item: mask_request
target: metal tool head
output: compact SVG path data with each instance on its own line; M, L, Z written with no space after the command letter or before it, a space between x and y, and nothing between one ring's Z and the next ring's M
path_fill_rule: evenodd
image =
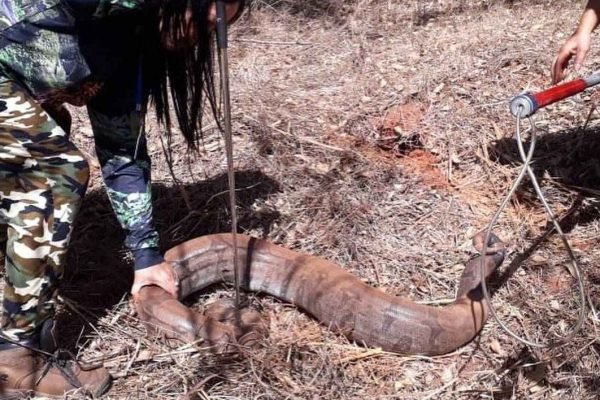
M537 110L537 106L533 97L529 93L525 92L520 94L511 100L510 105L510 110L513 116L517 117L524 118L528 117L534 114Z
M217 44L219 49L228 49L228 24L226 12L226 5L225 1L221 0L216 0L217 22Z

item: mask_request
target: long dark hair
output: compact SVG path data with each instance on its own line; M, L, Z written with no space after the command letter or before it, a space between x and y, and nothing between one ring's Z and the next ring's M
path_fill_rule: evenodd
M146 19L143 62L145 86L156 111L159 122L165 126L170 138L171 132L171 119L170 110L172 106L179 124L180 129L189 147L195 150L202 131L203 109L207 103L217 122L218 101L214 82L214 32L210 31L207 22L209 7L215 0L163 0L158 14ZM185 13L191 7L192 19L195 24L197 38L195 46L166 49L163 45L163 36L166 32L176 38L181 31L181 27L186 26ZM239 3L238 12L234 19L238 18L244 10L245 0L223 0L227 3ZM159 31L159 20L162 27Z

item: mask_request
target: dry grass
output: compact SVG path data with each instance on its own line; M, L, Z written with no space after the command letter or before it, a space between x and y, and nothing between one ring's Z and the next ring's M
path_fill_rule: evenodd
M582 5L576 2L537 1L524 3L508 1L262 0L234 30L231 55L241 231L336 261L372 285L391 293L440 304L453 297L462 266L471 253L470 237L486 225L520 167L513 137L514 121L507 111L507 99L524 89L533 90L549 86L549 65L556 49L575 25ZM74 299L85 323L67 306L62 316L64 337L79 338L77 348L86 359L103 356L117 379L108 398L213 399L590 399L599 397L600 347L595 316L590 312L584 330L570 345L554 350L529 349L510 338L491 320L477 340L447 357L407 357L374 351L347 342L299 311L272 298L257 297L255 301L271 319L271 335L261 348L233 357L216 357L194 346L181 347L146 338L124 299L131 279L130 263L122 249L120 234L100 186L97 171L74 238L65 297ZM600 216L598 198L600 187L600 140L596 115L586 129L580 129L595 99L588 93L541 111L536 119L542 130L534 167L557 214L568 217L562 221L588 278L591 303L598 304ZM206 131L204 151L191 159L177 141L174 165L181 187L174 187L160 147L160 130L151 122L150 136L156 197L156 215L165 249L197 235L229 230L223 145L217 131ZM501 316L514 330L540 340L547 339L547 331L572 324L578 305L570 276L564 271L565 254L555 236L533 252L515 275L506 275L493 300ZM549 224L532 191L526 185L511 203L496 230L510 246L511 260L525 252ZM231 293L229 288L219 287L188 301L196 307ZM77 143L92 155L91 133L81 113ZM599 59L594 52L588 61L589 71ZM196 213L190 217L183 193Z

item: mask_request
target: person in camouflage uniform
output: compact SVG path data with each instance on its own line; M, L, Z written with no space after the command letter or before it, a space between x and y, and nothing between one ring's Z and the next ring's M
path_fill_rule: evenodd
M73 221L85 191L89 174L88 166L83 156L67 138L66 134L18 84L8 81L0 84L0 216L8 225L5 267L7 277L4 294L2 324L3 334L14 340L26 339L35 333L40 323L52 316L53 308L52 294L61 275Z
M73 388L84 387L97 396L107 389L110 375L102 368L84 370L72 362L66 373L55 364L46 367L52 360L36 351L44 340L42 332L54 315L54 298L61 279L73 224L86 189L89 173L87 161L69 139L70 118L62 103L87 106L103 177L113 209L126 234L126 244L134 256L134 296L143 285L155 284L177 296L177 280L172 268L163 258L158 249L158 235L153 225L150 183L150 163L141 126L148 99L153 98L160 119L170 132L169 102L174 102L181 131L192 147L201 129L201 106L205 92L214 111L215 104L210 53L210 40L216 19L214 0L0 0L0 222L8 225L5 258L5 279L0 330L0 395L31 392L61 396ZM244 0L227 0L228 21L236 19L244 8ZM169 101L167 83L173 95Z

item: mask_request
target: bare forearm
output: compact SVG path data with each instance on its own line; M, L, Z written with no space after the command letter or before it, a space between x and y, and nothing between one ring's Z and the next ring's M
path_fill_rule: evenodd
M585 10L583 13L578 27L576 33L591 33L598 25L600 21L600 0L590 0L587 5Z

